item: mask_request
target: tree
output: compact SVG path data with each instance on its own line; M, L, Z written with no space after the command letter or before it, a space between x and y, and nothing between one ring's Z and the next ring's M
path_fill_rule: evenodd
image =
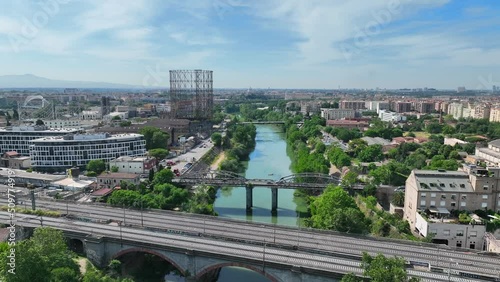
M362 149L358 156L358 159L363 162L370 162L379 161L383 159L384 157L383 152L382 145L378 144L374 144L374 145L367 146L366 148Z
M102 172L106 170L106 165L104 161L105 160L100 159L96 160L90 160L86 167L86 170L89 171L95 172L98 175L102 173Z
M155 148L157 149L152 149L148 151L148 154L153 157L157 159L157 160L161 160L167 157L169 153L170 152L166 149L162 148Z
M409 278L406 272L405 264L405 260L399 257L391 258L387 258L383 255L379 254L374 257L370 256L368 253L364 252L361 265L364 271L364 275L370 277L370 281L375 282L391 282L414 281L419 281L419 279L413 278Z
M76 282L80 281L79 273L70 268L65 267L61 267L55 269L51 271L51 275L52 277L51 282Z
M401 192L396 192L393 196L391 203L395 205L395 206L402 207L404 206L405 197L405 193L400 191Z
M164 169L160 171L156 173L155 173L154 177L153 182L154 185L159 184L172 183L172 178L173 180L174 176L173 172L169 169Z
M220 147L222 144L222 135L220 133L216 132L211 135L211 139L215 146Z
M159 148L166 148L169 135L158 128L150 126L145 126L138 132L143 135L145 135L144 136L146 143L146 149L149 150Z
M123 119L119 116L115 116L111 119L114 121L119 121Z
M151 182L155 179L154 178L155 172L153 168L152 167L149 171L148 179L150 183Z
M367 232L367 228L366 219L357 206L353 198L348 195L342 188L329 185L323 194L315 198L314 199L311 204L311 221L312 227L316 228L334 230L341 232L358 233L362 234Z
M342 278L341 282L362 282L363 280L363 279L358 277L354 274L353 273L349 273L349 274L344 275Z
M118 172L119 170L120 169L116 166L111 166L111 167L110 171L114 173Z
M36 120L36 123L34 123L38 126L43 126L44 124L44 122L40 119Z

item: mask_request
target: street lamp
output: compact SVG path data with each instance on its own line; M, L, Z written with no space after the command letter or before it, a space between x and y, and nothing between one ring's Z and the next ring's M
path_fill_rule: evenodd
M141 197L141 227L143 227L143 200Z
M122 230L122 222L120 221L118 222L119 226L120 238L120 243L121 247L123 247L123 243Z

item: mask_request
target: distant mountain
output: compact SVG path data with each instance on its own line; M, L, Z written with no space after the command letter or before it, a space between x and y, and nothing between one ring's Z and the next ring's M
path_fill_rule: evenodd
M8 75L0 76L0 88L138 88L139 86L128 85L124 84L118 84L102 82L72 81L60 80L54 80L41 77L30 74L26 74L24 75Z

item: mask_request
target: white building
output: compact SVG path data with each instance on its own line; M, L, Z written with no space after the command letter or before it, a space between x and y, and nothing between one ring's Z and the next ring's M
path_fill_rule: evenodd
M32 163L32 167L37 170L46 171L58 171L73 167L85 167L90 160L104 159L106 162L121 156L142 156L146 154L145 143L144 136L139 134L130 134L110 135L106 133L99 133L97 134L83 134L67 135L63 137L50 137L33 140L30 149L30 155Z
M83 120L98 120L102 119L102 115L101 111L91 110L89 111L82 111L81 115L80 113L80 118Z
M391 122L395 122L406 121L406 116L402 115L398 113L392 112L385 110L381 110L378 112L379 118L382 120L380 121Z
M110 168L115 167L119 170L116 172L124 173L145 174L149 172L154 167L156 163L155 158L145 156L141 157L136 157L124 156L111 160L109 163Z
M497 139L492 141L488 143L488 147L486 148L480 148L476 147L475 153L475 157L476 156L485 160L487 165L490 166L500 167L500 139Z
M366 102L366 108L370 111L376 111L378 114L380 110L389 110L390 108L390 103L386 101L368 101L370 102Z
M0 153L4 153L10 151L15 151L21 155L25 156L29 156L29 148L31 140L47 137L63 136L64 135L77 133L80 132L76 129L66 129L68 128L60 129L49 129L45 126L17 126L13 127L0 128Z
M325 108L321 108L321 117L326 119L327 120L335 120L347 118L354 118L355 116L355 110L349 109L345 109Z
M127 112L111 112L111 113L105 116L104 119L109 121L114 119L112 118L118 117L122 120L128 119L129 115L129 113Z

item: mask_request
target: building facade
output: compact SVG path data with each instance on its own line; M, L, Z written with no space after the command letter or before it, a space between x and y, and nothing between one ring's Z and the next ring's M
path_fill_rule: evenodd
M78 133L80 131L77 129L50 129L45 126L19 126L13 127L0 128L0 153L2 154L9 151L15 151L23 156L29 156L29 150L30 142L35 139L41 138L61 136Z
M326 119L327 120L336 120L346 118L354 118L356 113L355 110L347 109L342 109L326 108L322 108L321 111L321 117Z
M156 159L149 157L134 157L124 156L111 160L109 163L110 168L115 167L119 170L117 172L125 173L144 174L149 173L150 170L153 169L156 164Z
M145 143L144 136L139 134L130 134L110 135L106 133L97 133L95 134L81 134L67 135L63 137L50 137L33 140L30 149L30 155L33 169L41 171L58 171L73 167L85 167L89 161L100 159L107 161L123 156L142 156L146 154Z
M475 151L475 155L480 158L484 160L488 166L491 166L500 167L500 139L497 139L492 141L488 143L488 147L484 148L480 148L476 147Z
M490 112L489 121L492 122L500 122L500 108L496 107L492 108L491 107Z
M445 243L450 246L477 249L481 249L483 245L484 228L480 227L475 228L470 224L478 226L482 225L481 221L474 218L467 224L458 224L458 220L450 217L452 211L469 211L490 209L496 211L500 211L500 168L491 168L485 169L479 168L474 165L464 165L463 171L425 170L414 170L406 180L405 191L404 219L408 221L412 229L417 230L423 236L427 236L429 232L435 235L434 239L441 243Z
M366 109L366 102L364 101L341 101L340 104L340 109L351 109L356 111Z

